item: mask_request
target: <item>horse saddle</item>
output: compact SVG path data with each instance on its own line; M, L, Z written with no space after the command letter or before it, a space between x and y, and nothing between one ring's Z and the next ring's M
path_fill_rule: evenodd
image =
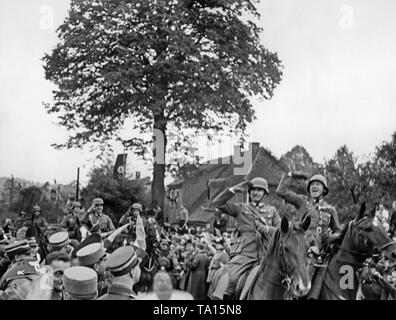
M241 292L240 297L239 295L239 300L246 300L250 291L250 290L256 279L258 272L260 269L260 264L259 264L255 266L250 270L251 271L246 272L244 276L241 279L238 284L237 292ZM239 289L243 288L242 289L242 290Z

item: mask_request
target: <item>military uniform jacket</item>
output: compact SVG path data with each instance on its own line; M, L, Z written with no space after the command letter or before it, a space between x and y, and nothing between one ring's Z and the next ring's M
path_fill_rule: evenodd
M18 216L15 222L15 226L16 230L18 230L23 227L24 227L26 223L30 224L31 222L31 218L27 217L28 216L22 217L23 216Z
M110 286L106 294L105 294L96 300L132 300L136 299L136 296L132 290L124 286L113 284L114 285Z
M94 232L105 232L114 231L115 229L114 225L112 221L108 215L104 214L102 214L99 216L95 214L92 213L88 215L88 219Z
M272 235L280 224L281 219L275 207L265 204L261 202L257 204L248 203L226 203L233 195L233 193L227 189L220 194L213 202L214 205L222 211L237 219L237 229L239 234L231 248L230 257L240 254L253 259L260 258L263 251L261 240L264 240L264 247L268 243ZM256 222L258 219L253 211L263 218L268 228L262 224L263 228L256 228ZM258 237L261 233L262 238Z
M337 212L335 208L327 203L322 199L316 202L312 199L306 196L297 194L290 189L291 177L284 176L281 180L276 192L282 198L288 203L292 205L297 209L299 218L302 219L308 214L311 216L311 221L309 229L307 233L316 239L314 240L320 244L322 236L329 233L329 231L336 232L340 231L340 226Z
M32 220L31 228L32 226L35 231L33 231L33 234L37 233L36 234L36 240L41 243L41 239L43 239L45 232L47 229L47 223L44 217L40 215L39 217L34 217Z
M67 229L68 231L72 231L76 229L75 228L79 226L79 219L72 213L68 213L70 214L65 215L61 223L61 227Z

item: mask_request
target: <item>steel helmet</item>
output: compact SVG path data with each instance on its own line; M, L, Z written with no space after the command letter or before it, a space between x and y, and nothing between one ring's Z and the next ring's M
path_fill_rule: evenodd
M255 188L259 188L265 190L266 193L269 194L269 190L267 181L266 180L266 179L260 177L256 177L252 179L249 184L249 189Z
M33 212L37 211L41 211L41 210L40 206L36 205L33 207Z
M72 208L79 207L81 208L81 203L77 201L74 201L72 204Z
M133 209L137 209L141 211L142 213L143 210L142 205L139 203L133 203L132 208Z
M310 186L313 181L317 181L321 183L324 187L323 196L327 195L329 191L327 182L326 178L322 175L321 174L317 174L313 176L312 176L309 181L307 187L308 194L309 192Z
M102 198L95 198L93 201L93 205L104 205L104 202Z

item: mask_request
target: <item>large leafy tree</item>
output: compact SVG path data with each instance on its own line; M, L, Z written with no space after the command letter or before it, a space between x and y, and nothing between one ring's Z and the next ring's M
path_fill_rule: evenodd
M283 155L280 160L292 171L312 172L318 169L319 165L315 163L310 155L306 149L302 146L296 145L289 151Z
M337 150L334 156L325 163L324 168L325 173L328 178L329 187L331 191L329 195L329 201L340 209L341 220L349 220L352 216L345 216L345 214L352 213L351 209L364 201L370 206L373 206L381 200L389 200L389 196L392 191L392 182L394 179L387 169L385 159L382 159L378 151L380 147L377 148L377 154L369 160L365 161L360 160L344 145Z
M254 117L254 112L248 96L270 99L274 89L281 79L281 64L276 54L269 51L260 43L261 28L257 26L258 13L253 0L72 0L68 16L58 30L59 42L53 50L43 58L46 78L56 84L57 88L53 93L54 103L46 105L48 112L57 114L61 125L69 130L70 135L66 143L54 145L59 148L81 147L91 143L105 147L114 137L139 154L144 154L153 141L153 137L146 138L147 132L161 132L164 138L156 140L154 153L158 156L167 150L167 133L170 123L180 131L185 128L195 128L201 131L211 129L215 131L230 126L243 130ZM165 161L154 161L153 170L152 199L163 205L164 193ZM125 138L120 134L127 122L142 135Z

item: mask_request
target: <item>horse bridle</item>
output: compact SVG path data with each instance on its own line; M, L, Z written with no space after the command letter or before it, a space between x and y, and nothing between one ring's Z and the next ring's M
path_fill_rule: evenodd
M391 240L383 245L378 247L373 246L372 251L374 253L363 253L350 249L343 248L342 246L338 246L339 249L348 253L352 254L356 256L364 257L368 257L376 253L378 254L380 252L386 248L396 243L396 241ZM352 225L353 224L358 225L353 220L349 222L348 227L348 231L349 233ZM366 217L362 218L365 219L366 219Z
M279 245L281 261L281 268L282 276L284 276L284 278L281 283L281 284L286 290L286 292L290 292L292 281L293 283L293 274L290 275L291 271L286 263L283 245L283 244L282 240Z

